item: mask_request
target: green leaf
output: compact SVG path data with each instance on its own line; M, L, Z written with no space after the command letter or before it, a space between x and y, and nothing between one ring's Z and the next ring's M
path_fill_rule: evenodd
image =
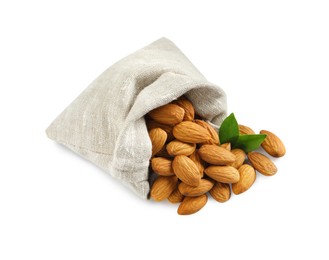
M266 135L264 134L249 134L247 135L240 135L235 145L234 144L234 148L238 148L242 149L247 153L256 149L259 147L266 137Z
M234 115L234 113L232 113L223 121L219 130L219 135L220 141L221 143L225 143L230 142L232 146L233 145L234 145L238 139L239 135L239 129L237 121Z

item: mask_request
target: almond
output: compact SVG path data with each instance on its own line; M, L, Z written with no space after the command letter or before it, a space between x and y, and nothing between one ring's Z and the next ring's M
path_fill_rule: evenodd
M151 130L150 129L149 135L151 140L152 146L152 156L153 156L160 151L163 147L167 139L167 133L163 130L160 128L155 128Z
M164 176L159 176L154 182L151 189L151 198L156 201L161 201L169 197L173 191L174 191L177 186L178 180L176 176L172 176L168 177Z
M211 164L218 165L226 165L232 163L236 160L236 156L225 148L215 145L202 145L202 147L198 150L199 156L200 154L201 159Z
M256 174L255 170L251 165L247 164L243 164L238 170L240 175L240 178L238 182L232 184L232 189L233 193L237 195L242 193L249 189L252 186L256 179Z
M184 109L185 112L183 120L186 121L192 121L194 119L194 115L195 113L194 108L192 104L188 99L184 97L180 97L179 99L174 101L173 103L178 105L179 106Z
M261 130L260 133L261 134L265 134L267 135L265 139L261 145L265 151L269 154L274 157L281 157L285 155L286 151L285 147L282 141L273 133L269 131L265 130Z
M239 174L238 170L231 166L210 166L205 169L205 174L211 178L219 182L228 183L235 183L239 181Z
M196 148L196 144L186 143L176 140L174 140L167 144L166 148L169 155L173 156L180 155L184 155L188 156L192 154L195 150Z
M178 188L178 186L170 195L168 198L168 201L172 203L177 203L181 202L184 198L184 197L180 192Z
M192 143L202 143L206 142L211 139L211 138L207 130L195 123L190 121L185 121L176 125L173 129L173 134L175 138L183 142Z
M195 186L195 187L199 185L201 180L201 176L200 176L198 167L195 164L191 159L186 156L182 155L179 155L174 158L172 165L174 172L179 179L183 182L191 186Z
M248 134L255 134L255 132L249 127L244 125L240 125L239 123L239 132L241 135Z
M193 187L184 183L183 182L179 184L178 188L182 195L183 194L185 196L199 196L206 193L213 187L214 183L214 181L209 180L205 179L201 179L200 183L197 187Z
M270 176L274 175L277 171L277 168L273 162L266 156L260 153L252 151L254 152L248 152L248 158L252 165L257 171L266 176Z
M202 120L197 119L193 121L207 130L211 138L210 140L205 143L209 144L219 144L219 136L215 129L208 123Z
M160 128L164 130L167 134L167 141L170 141L174 139L174 137L172 133L173 127L173 126L162 124L153 120L147 120L147 123L146 121L148 131L155 128Z
M184 115L184 109L174 104L168 104L163 106L162 106L155 109L149 112L148 115L154 120L160 123L168 125L174 125L183 121Z
M165 176L169 176L174 175L174 173L172 167L172 161L166 158L161 157L151 158L151 166L154 172L160 175Z
M230 199L231 195L230 185L225 183L217 182L216 182L213 187L209 192L210 194L216 201L221 202L225 202Z
M229 151L231 151L231 143L224 143L220 145L220 147L224 148Z
M206 194L203 194L203 195L196 197L185 197L184 199L179 206L177 211L179 215L187 215L192 214L197 212L202 208L204 207L207 202L208 198Z
M189 157L196 165L198 167L201 177L201 179L204 175L205 164L201 159L197 151L194 151Z
M232 163L228 165L235 167L234 168L238 169L242 166L245 161L246 157L246 153L241 149L232 149L231 152L232 153L236 156L236 160Z
M231 190L230 185L226 183L216 182L212 188L209 192L209 193L216 201L220 202L224 202L228 201L231 197Z

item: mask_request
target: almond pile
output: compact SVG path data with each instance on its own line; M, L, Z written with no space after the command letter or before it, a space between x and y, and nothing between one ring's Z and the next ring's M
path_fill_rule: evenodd
M167 199L172 203L180 203L177 214L184 215L193 214L206 205L208 198L207 192L218 202L225 202L231 197L231 188L234 194L241 194L252 186L256 178L256 170L262 174L268 176L274 175L277 171L275 164L266 156L258 152L252 151L247 154L240 148L231 149L231 143L220 143L218 132L212 126L195 115L195 111L191 102L186 97L182 97L177 100L149 112L146 117L146 121L152 145L151 171L158 175L152 186L150 195L153 200L160 201ZM267 135L262 144L263 149L270 155L274 157L282 157L285 153L285 147L279 138L271 132L263 130L259 133ZM240 134L254 134L253 130L243 125L239 125Z

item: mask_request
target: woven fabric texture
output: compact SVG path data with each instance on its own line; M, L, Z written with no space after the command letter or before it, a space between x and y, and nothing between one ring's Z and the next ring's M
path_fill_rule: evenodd
M141 197L146 198L149 192L148 170L151 153L151 144L144 119L144 115L155 108L164 105L181 96L185 95L193 104L197 113L208 121L218 126L226 116L226 96L221 88L209 82L205 78L176 46L169 39L162 38L128 56L111 66L90 84L51 124L46 131L48 137L68 147L78 154L86 158L131 188Z

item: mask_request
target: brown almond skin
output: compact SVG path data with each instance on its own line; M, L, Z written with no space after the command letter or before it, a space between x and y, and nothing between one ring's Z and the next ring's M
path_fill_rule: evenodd
M217 201L222 203L227 201L230 199L231 195L230 185L225 183L217 182L216 182L213 187L209 192L212 197Z
M249 127L244 125L240 125L239 123L239 132L241 135L248 134L255 134L255 132Z
M248 155L247 155L250 162L255 169L262 174L266 176L270 176L274 175L277 171L277 168L273 162L266 156L260 153L253 151L254 152L249 152Z
M197 119L193 121L206 129L211 137L211 139L210 140L205 143L207 144L219 144L219 136L215 129L208 123L202 120Z
M225 148L215 145L210 145L204 144L198 151L198 152L202 160L214 165L227 165L234 162L236 160L236 156Z
M196 144L186 143L176 140L174 140L169 143L168 143L166 147L167 151L170 156L183 155L189 156L194 152L196 148Z
M186 121L190 121L194 120L195 111L193 106L191 102L186 98L184 97L180 97L179 99L174 101L173 103L178 105L179 106L184 109L185 112L183 120Z
M174 175L174 173L172 167L172 161L169 159L161 157L156 157L151 159L151 166L154 172L162 176L170 176Z
M240 175L240 179L237 183L233 183L232 185L232 189L233 193L237 195L242 193L246 191L252 186L256 179L256 174L255 170L251 165L247 164L243 164L238 170Z
M192 143L202 143L206 142L211 139L211 137L206 129L199 125L193 122L189 121L183 121L175 126L173 129L173 134L175 138L183 142Z
M172 165L173 170L177 177L183 182L191 186L195 187L199 185L200 185L201 178L198 167L195 164L191 159L186 156L182 155L179 155L174 158Z
M180 192L178 188L178 186L170 195L168 198L168 201L172 203L177 203L181 202L184 198L184 197Z
M220 147L224 148L229 151L231 151L231 143L224 143L220 145Z
M160 128L166 132L167 134L167 141L170 141L174 139L174 137L172 133L173 127L173 126L162 124L151 119L152 120L146 120L146 123L148 131L155 128Z
M149 133L149 136L151 140L152 146L152 156L153 156L161 150L165 144L165 143L167 139L167 133L163 130L160 128L153 128L155 129L151 129Z
M169 104L162 106L155 109L149 112L148 114L153 120L166 125L175 125L183 121L185 111L184 110L184 109L177 105L173 104Z
M168 176L170 177L163 176L159 176L154 182L151 189L151 193L150 194L152 199L156 201L161 201L168 198L175 189L177 187L178 181L177 177L175 176Z
M232 163L228 165L235 167L234 168L238 169L242 166L246 159L246 154L242 149L238 149L239 148L235 149L232 149L231 152L236 156L236 160Z
M204 207L207 202L208 198L206 194L203 194L203 195L196 197L185 197L184 199L179 206L177 211L179 215L189 215L197 212L202 208Z
M201 179L199 186L195 187L190 186L184 183L183 182L179 184L178 188L182 195L183 194L185 196L191 196L189 197L199 196L208 192L213 187L214 183L214 181L206 179Z
M198 167L201 177L201 179L204 175L204 171L206 164L206 163L202 161L199 155L197 150L195 150L194 153L192 153L189 157L196 165Z
M265 134L267 135L265 139L261 145L264 150L270 155L274 157L281 157L285 155L286 151L285 147L283 143L279 137L278 137L273 133L269 131L265 130L261 130L260 133L261 134Z
M216 181L224 183L234 183L238 182L240 177L237 169L231 166L210 166L205 169L205 174Z

